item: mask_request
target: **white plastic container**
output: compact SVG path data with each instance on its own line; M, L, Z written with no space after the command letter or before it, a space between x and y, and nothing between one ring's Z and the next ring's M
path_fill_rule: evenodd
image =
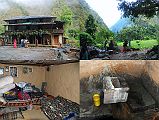
M103 92L104 90L104 104L108 104L121 102L125 102L127 101L129 88L127 87L123 87L121 86L119 81L117 77L106 77L104 81L103 88L104 88Z

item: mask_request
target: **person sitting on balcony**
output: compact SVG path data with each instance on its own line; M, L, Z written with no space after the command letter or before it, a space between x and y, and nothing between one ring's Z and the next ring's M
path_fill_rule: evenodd
M47 39L47 45L50 45L50 41L51 40Z
M29 41L26 39L24 40L25 48L28 48Z
M21 42L20 47L24 47L25 46L24 43L24 39L21 39Z

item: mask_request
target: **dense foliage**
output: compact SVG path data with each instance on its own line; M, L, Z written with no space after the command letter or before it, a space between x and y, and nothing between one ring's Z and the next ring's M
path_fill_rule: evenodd
M128 2L125 0L119 0L120 2L118 7L123 13L123 17L125 17L134 18L132 19L134 23L132 26L124 28L124 29L119 32L116 36L117 39L120 40L124 41L127 40L129 41L134 40L155 39L159 41L158 32L159 34L159 27L158 20L156 22L155 19L158 19L159 19L159 1L157 0L138 0L134 2ZM144 18L146 17L150 19L148 19ZM154 21L151 21L152 20Z
M93 16L91 15L89 15L87 20L86 21L85 25L86 33L90 34L91 35L94 40L95 38L95 34L97 29L96 28L95 20Z
M103 47L104 42L109 40L109 38L113 36L113 34L108 28L101 26L97 24L97 20L96 22L94 18L92 15L89 15L85 23L85 32L81 34L80 33L80 38L82 38L82 40L85 40L88 46L89 45L94 45L100 47L101 47L102 44ZM100 43L100 46L97 45L99 45Z
M79 35L80 41L80 45L83 46L88 45L92 45L94 41L93 40L92 36L89 34L84 32Z
M159 1L157 0L138 0L134 2L128 2L125 0L118 0L120 1L119 5L119 9L124 12L123 16L126 17L130 17L130 16L134 17L138 17L140 15L145 15L147 17L152 17L158 14L159 8Z
M123 29L116 34L116 40L120 41L124 41L139 40L143 40L158 39L157 35L159 30L159 25L157 24L152 24L152 22L151 22L145 18L145 20L143 17L139 19L135 19L134 24L131 26L123 28Z

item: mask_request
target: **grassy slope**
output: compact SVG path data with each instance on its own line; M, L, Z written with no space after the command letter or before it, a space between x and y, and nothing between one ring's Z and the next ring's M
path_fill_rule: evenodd
M153 46L158 44L157 40L143 40L141 41L140 39L140 47L137 42L139 40L133 40L135 41L131 41L131 46L134 48L138 48L143 49L152 48ZM118 46L123 46L123 42L118 42L118 44L117 42Z

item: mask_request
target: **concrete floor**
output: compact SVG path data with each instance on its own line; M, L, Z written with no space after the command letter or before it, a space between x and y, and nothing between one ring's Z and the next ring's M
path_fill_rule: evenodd
M62 56L63 56L63 60L74 59L78 59L74 56L72 56L68 54L66 54L63 52L62 51L63 49L57 49L40 47L34 48L14 48L11 46L4 46L2 47L1 45L0 50L0 60L56 60L57 58L58 53L57 50L59 50Z
M29 111L24 111L23 113L24 119L19 118L16 120L48 120L48 119L45 115L41 110L27 110Z

